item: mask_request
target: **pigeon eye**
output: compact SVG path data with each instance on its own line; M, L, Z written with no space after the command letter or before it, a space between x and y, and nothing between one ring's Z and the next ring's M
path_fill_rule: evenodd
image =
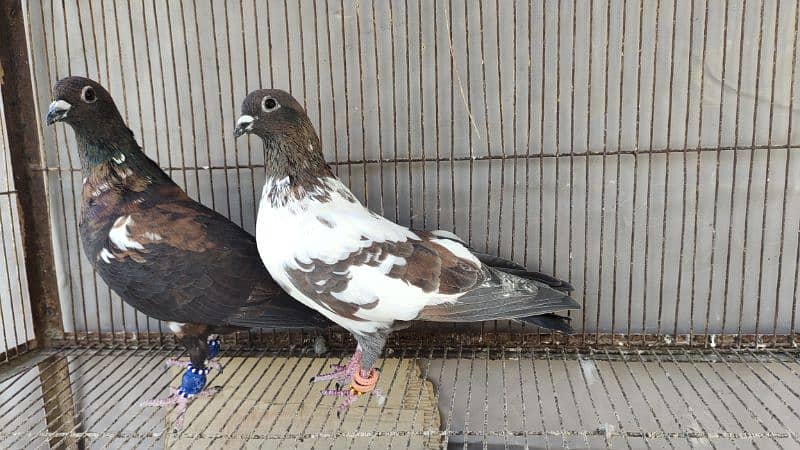
M90 86L86 86L82 89L81 96L82 100L87 103L92 103L96 101L97 99L94 89Z
M270 97L265 97L262 102L262 109L266 112L270 112L278 108L279 106L277 102L274 98Z

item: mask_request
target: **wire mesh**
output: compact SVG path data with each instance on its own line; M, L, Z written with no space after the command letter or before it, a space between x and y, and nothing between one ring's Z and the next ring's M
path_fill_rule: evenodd
M204 0L59 1L24 2L37 111L41 117L55 79L81 73L106 84L145 151L194 197L253 232L257 191L263 176L263 154L258 142L234 141L231 131L239 102L250 89L267 86L286 88L305 104L333 167L361 200L388 217L416 228L454 230L476 247L572 281L584 309L572 315L586 342L613 332L629 343L669 337L709 343L712 336L756 335L751 341L773 343L796 332L799 212L793 181L797 171L795 118L798 6L792 2L636 1L483 1L363 2L329 0L212 2ZM106 287L83 257L77 235L81 178L72 132L58 125L41 131L62 306L65 329L74 339L93 341L110 335L115 342L159 335L163 325L132 310Z
M529 350L490 348L475 351L457 347L398 349L381 361L387 403L363 399L341 418L336 416L331 398L319 398L317 388L297 386L297 380L347 356L333 353L325 358L308 358L301 349L282 351L230 349L220 358L227 370L210 378L210 384L222 386L224 395L191 403L184 430L171 432L172 416L168 410L139 407L140 401L166 394L166 386L177 383L180 373L159 369L165 357L181 355L175 348L155 347L139 350L76 348L58 351L22 370L4 374L0 394L5 400L0 408L0 440L5 448L68 447L76 444L91 448L148 447L154 446L232 448L257 445L272 448L461 448L487 446L550 448L684 448L797 447L800 397L796 388L800 366L796 350L729 351L673 349L628 352L624 350L584 351L562 348Z

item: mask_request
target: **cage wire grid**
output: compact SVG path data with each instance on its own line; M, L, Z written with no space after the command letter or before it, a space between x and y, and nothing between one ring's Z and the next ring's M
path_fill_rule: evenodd
M331 0L210 2L203 0L47 0L22 4L42 165L51 231L63 330L53 348L29 354L35 345L19 236L19 222L4 130L0 214L7 299L3 292L4 360L19 360L3 368L1 440L9 447L139 447L200 442L212 446L307 446L309 441L336 447L447 445L472 444L545 447L793 447L797 445L797 288L800 251L800 220L796 126L798 6L794 1L478 1L366 2ZM481 249L571 281L583 310L571 313L578 335L567 338L517 324L491 323L470 326L416 327L393 338L385 357L403 373L419 363L421 372L391 385L390 392L405 391L415 377L429 381L439 420L400 433L382 430L402 420L358 421L312 431L263 419L273 406L292 409L286 393L251 387L266 415L252 429L191 431L170 438L166 412L135 408L139 401L162 394L178 375L156 370L159 361L178 352L167 328L129 308L98 278L82 255L77 229L82 179L73 134L63 126L47 128L41 121L55 80L70 74L88 75L108 87L143 148L192 196L253 232L264 158L259 142L235 141L231 132L240 100L252 89L271 85L289 90L306 106L333 169L368 206L393 220L420 229L449 229ZM277 364L314 372L303 357L316 336L311 332L285 334L267 330L226 337L228 373L245 378L283 355L295 357ZM220 413L243 408L225 390L219 403L195 403L191 409ZM344 334L327 333L331 362L352 344ZM307 390L299 405L324 403ZM294 372L277 373L275 385L284 385Z
M461 348L404 348L381 363L390 388L407 394L412 378L402 378L401 363L386 369L391 359L414 362L436 388L432 398L438 409L440 428L424 428L422 415L413 414L422 402L423 393L406 396L404 408L418 427L399 428L400 412L374 403L357 405L346 417L336 417L331 399L320 398L314 386L293 387L292 375L313 373L330 363L346 360L346 352L313 359L296 349L286 353L264 349L255 351L227 350L221 360L245 383L234 383L225 395L209 402L195 402L184 432L172 436L171 447L251 448L259 445L269 448L422 448L474 446L552 448L688 448L796 448L800 443L798 433L800 396L797 391L798 363L796 352L784 349L726 351L679 348L652 349L633 352L617 349L584 351L568 349L507 350L503 349L478 351ZM181 372L167 372L160 367L165 357L181 355L180 349L162 347L133 350L83 347L52 353L7 378L0 387L3 393L17 391L4 406L2 440L5 448L70 447L78 445L94 448L142 448L164 445L167 410L138 407L141 401L163 394L165 384L177 382ZM446 378L468 372L468 384L446 388ZM354 428L346 426L347 419L361 426ZM137 369L133 376L119 367ZM537 381L535 385L524 383L529 376ZM309 411L321 414L322 423ZM48 410L44 403L58 403ZM259 381L272 376L268 385ZM45 423L45 410L51 415Z

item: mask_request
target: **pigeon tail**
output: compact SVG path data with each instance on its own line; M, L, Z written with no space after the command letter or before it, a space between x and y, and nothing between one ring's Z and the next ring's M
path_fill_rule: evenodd
M544 315L539 315L519 318L520 321L538 326L539 327L561 332L562 333L568 335L574 334L574 331L570 324L571 318L554 314L542 314Z
M568 282L540 272L532 271L528 271L525 267L505 258L477 252L472 252L482 263L491 267L512 275L543 283L554 289L567 293L574 291L574 287Z
M463 240L453 233L441 230L436 230L430 233L441 239L449 239L468 247L475 257L476 257L484 264L491 267L516 276L543 283L550 287L566 293L574 292L574 287L568 282L543 273L533 271L529 271L523 266L511 260L485 253L478 252L473 249Z
M420 320L443 322L468 322L494 320L517 319L546 326L560 331L566 329L561 321L553 320L553 312L571 309L580 309L580 305L566 294L538 281L509 274L499 269L485 267L487 279L480 287L458 298L457 302L429 306L423 309L419 317ZM533 316L547 315L544 319L534 319Z
M574 290L574 287L568 282L543 273L532 271L528 271L524 269L499 268L502 272L516 276L545 284L554 289L568 294Z

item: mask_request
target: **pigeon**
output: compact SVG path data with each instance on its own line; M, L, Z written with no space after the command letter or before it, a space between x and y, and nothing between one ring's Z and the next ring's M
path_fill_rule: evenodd
M567 318L553 313L564 310L579 309L580 305L565 292L570 286L551 277L542 278L513 263L477 254L451 233L412 230L388 220L363 206L353 194L333 173L325 162L320 141L303 107L288 92L266 88L252 92L244 99L234 133L238 137L248 133L258 136L264 145L266 177L257 215L256 238L262 260L275 281L293 297L348 330L357 342L356 352L346 366L336 366L333 372L315 377L311 381L340 380L350 388L323 390L323 394L342 398L337 412L345 411L360 395L375 393L378 374L374 367L389 334L413 321L468 322L509 319L532 323L565 332L571 331Z
M190 357L188 362L168 360L167 365L186 366L181 385L169 398L147 402L151 406L177 404L179 413L175 428L181 428L183 414L190 399L212 395L216 389L204 389L210 368L222 369L213 359L219 351L219 335L253 327L293 328L326 326L331 323L321 315L292 299L272 280L261 262L254 238L225 217L193 200L142 151L107 90L93 80L72 76L58 81L53 88L53 99L46 116L46 123L64 122L73 128L77 141L83 179L79 233L85 255L104 281L126 302L146 315L167 322L185 346Z

